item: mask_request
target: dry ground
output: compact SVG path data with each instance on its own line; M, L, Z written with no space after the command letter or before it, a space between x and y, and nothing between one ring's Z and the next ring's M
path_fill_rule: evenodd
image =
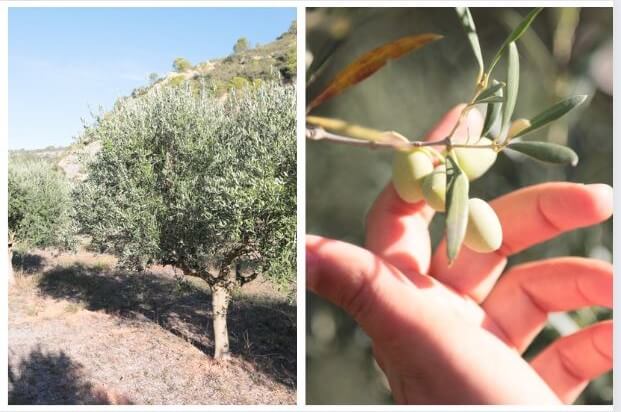
M295 306L259 279L238 291L231 305L229 321L233 359L227 364L212 360L211 297L201 279L178 280L171 269L156 267L140 274L126 272L115 268L116 261L110 256L87 253L53 255L48 252L38 251L19 260L22 271L9 293L9 404L98 404L121 403L148 404L295 404L296 340Z

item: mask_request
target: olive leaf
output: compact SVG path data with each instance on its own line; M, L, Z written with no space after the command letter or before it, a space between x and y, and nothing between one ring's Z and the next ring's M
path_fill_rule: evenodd
M487 105L486 114L484 124L481 135L483 137L487 136L490 132L493 126L496 122L499 117L502 105L501 103L492 103ZM494 92L495 96L502 98L503 94L503 88L501 87ZM500 84L504 85L505 84L494 79L492 82L492 87Z
M519 137L534 131L561 117L576 107L580 105L586 100L587 96L585 95L576 95L578 96L573 96L557 103L531 119L530 121L531 125L518 133L513 137Z
M468 219L468 202L469 182L467 177L460 168L452 155L448 155L446 165L447 186L446 199L446 230L448 262L450 266L458 254L466 234Z
M501 103L505 102L505 98L502 96L491 96L484 99L479 100L478 98L475 102L475 104L492 103Z
M492 72L494 68L500 59L505 49L510 43L515 42L523 35L543 8L535 8L528 13L527 15L520 23L505 40L496 54L493 59L488 69L488 74Z
M431 33L425 33L417 35L407 36L381 46L366 53L361 56L339 73L321 93L308 104L307 109L307 113L329 99L341 93L346 89L364 80L382 68L389 60L398 58L407 53L418 49L429 43L442 38L443 36Z
M484 64L482 54L474 21L468 7L456 7L456 11L462 25L466 33L474 54L476 60L479 68L478 75L479 81L482 77L484 72Z
M565 146L553 143L529 141L530 142L513 142L506 146L508 148L519 152L542 162L558 164L570 164L573 166L577 165L579 159L577 154L571 149Z
M340 119L327 118L316 116L307 116L306 123L337 133L353 138L391 145L396 148L402 147L409 142L405 137L394 131L381 131L349 123Z
M507 75L506 90L506 99L503 106L502 115L501 131L499 135L501 139L504 139L507 131L510 125L511 119L517 99L519 84L519 56L516 44L512 41L508 47Z
M507 85L503 82L493 81L492 84L478 94L474 102L475 103L480 103L484 100L488 99L490 97L494 96L498 96L497 91L501 89Z

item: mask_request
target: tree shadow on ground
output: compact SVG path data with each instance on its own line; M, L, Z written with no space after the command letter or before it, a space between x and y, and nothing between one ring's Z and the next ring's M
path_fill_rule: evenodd
M86 309L115 315L132 322L153 322L189 342L209 356L214 354L212 322L211 294L182 280L148 272L134 273L119 271L103 271L80 264L65 267L56 267L44 272L38 284L40 291L47 295L84 304ZM249 361L258 370L269 375L275 380L291 388L296 388L296 307L282 300L243 295L231 301L228 319L231 352Z
M99 405L120 403L131 404L128 399L122 396L117 397L99 386L95 386L84 379L81 365L73 361L62 351L56 353L50 352L43 352L40 347L36 347L28 356L20 360L17 365L12 365L9 361L8 378L8 403L12 405L72 405L95 404Z
M43 256L36 254L32 254L27 252L15 251L13 254L11 265L12 264L14 270L21 272L25 274L32 274L41 271L45 265L45 259Z

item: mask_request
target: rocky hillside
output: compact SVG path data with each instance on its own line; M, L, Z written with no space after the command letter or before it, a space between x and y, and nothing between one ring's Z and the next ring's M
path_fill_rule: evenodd
M296 40L297 28L294 20L289 29L272 42L248 48L247 42L236 48L237 50L228 56L194 64L182 58L176 59L173 65L175 70L160 76L155 74L151 75L151 83L133 90L129 96L121 97L119 99L136 98L153 88L164 87L174 87L187 84L196 89L204 86L211 87L218 96L223 96L232 88L239 89L258 82L277 79L284 83L291 83L295 81L297 64L296 55ZM41 159L52 162L65 172L71 180L82 180L84 176L79 159L83 156L94 156L100 148L99 143L89 140L87 132L69 147L52 147L34 150L17 150L9 152L11 161L21 161L29 159Z
M177 59L173 64L176 70L156 78L154 73L151 85L135 89L132 93L133 97L139 96L153 87L175 86L189 82L191 86L199 88L204 84L214 88L217 95L222 95L232 88L241 88L253 83L269 80L278 79L284 83L290 83L295 80L297 63L296 54L296 37L297 29L295 20L288 30L272 42L265 45L258 45L253 48L242 47L228 56L222 58L201 62L195 65L182 58Z

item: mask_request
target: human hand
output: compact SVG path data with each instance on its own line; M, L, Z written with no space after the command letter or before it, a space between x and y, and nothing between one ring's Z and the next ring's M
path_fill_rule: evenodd
M609 186L555 182L532 186L507 194L491 202L503 227L503 246L494 253L482 254L463 248L453 265L448 268L444 240L432 256L428 227L434 212L424 201L414 204L404 203L389 183L375 202L367 218L366 249L335 240L309 235L306 240L308 288L346 310L372 339L375 357L386 375L396 402L412 404L509 404L573 402L589 381L612 368L612 321L601 322L558 339L529 362L520 356L544 326L549 312L566 311L593 305L612 307L612 265L587 258L565 257L548 259L515 266L500 278L509 256L564 232L602 222L612 215L612 190ZM453 127L461 110L459 106L447 114L429 134L429 140L441 138ZM476 135L481 128L482 119L478 112L471 111L466 124L455 136Z

